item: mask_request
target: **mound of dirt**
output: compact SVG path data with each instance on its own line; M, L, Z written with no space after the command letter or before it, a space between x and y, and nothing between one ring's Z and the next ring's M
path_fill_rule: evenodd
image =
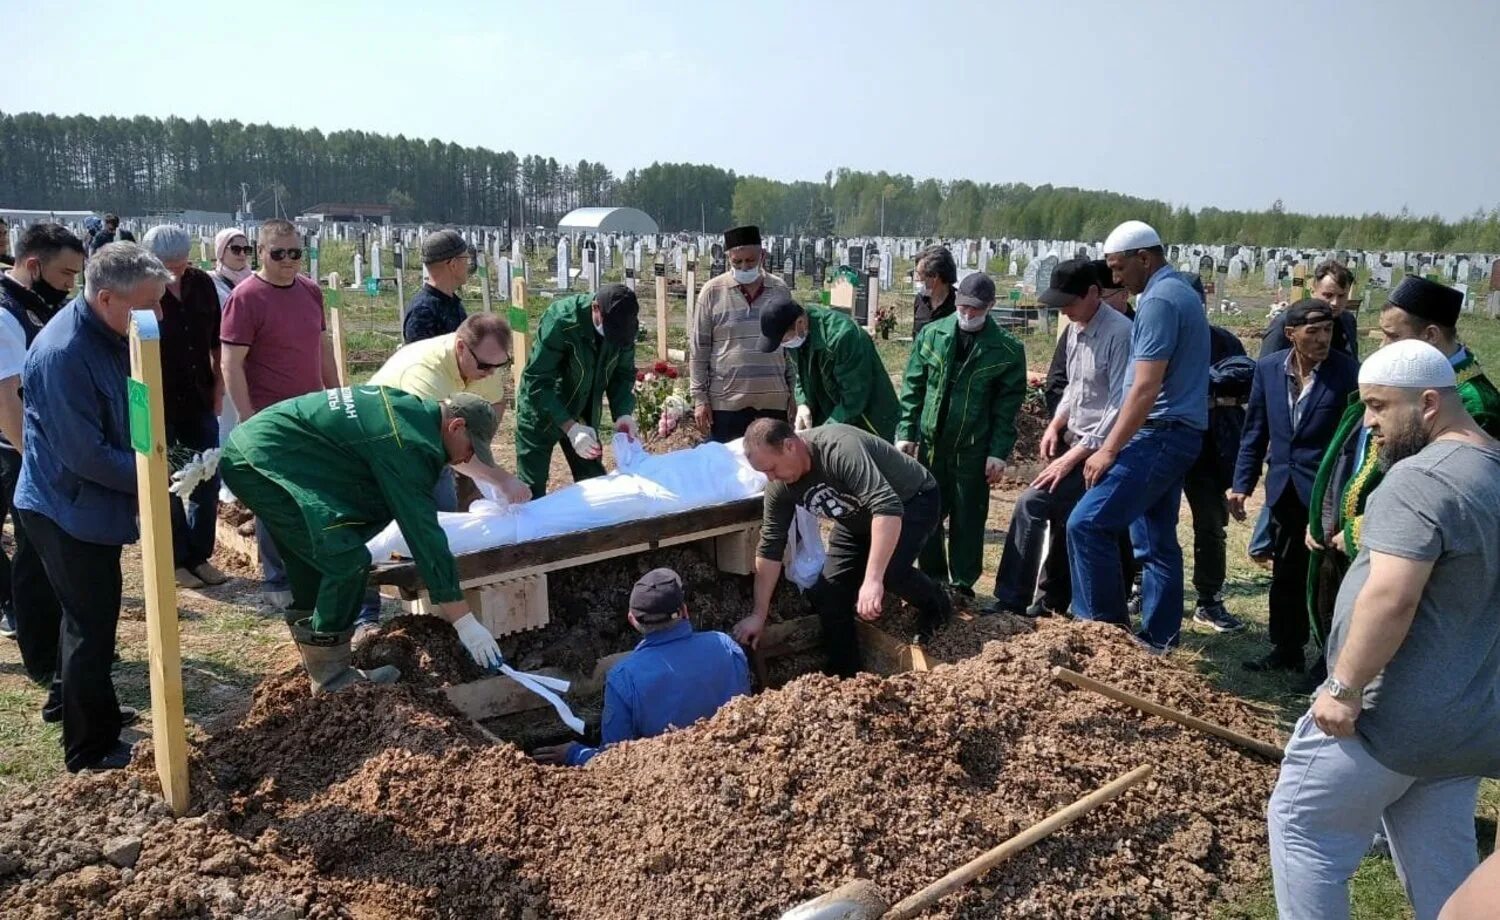
M1249 707L1136 650L1119 630L1096 624L1042 623L986 645L977 657L925 673L842 681L807 675L776 691L734 701L709 721L656 739L620 745L582 769L542 768L509 744L491 745L431 688L361 686L313 700L295 671L267 679L243 719L205 738L192 756L195 816L174 821L157 798L145 744L127 772L71 778L0 805L0 914L7 917L478 918L775 918L789 906L859 875L899 898L1129 769L1148 762L1157 768L1152 781L1017 857L926 915L945 918L1211 916L1214 902L1256 878L1266 849L1263 810L1276 768L1224 744L1052 682L1046 668L1061 664L1265 738L1273 734ZM427 649L415 661L442 659Z
M678 450L695 448L709 439L690 421L677 426L670 435L661 438L654 430L643 434L643 443L648 453L663 454Z
M401 616L387 623L377 635L368 641L354 654L354 667L369 669L385 665L395 665L407 681L427 686L449 686L479 679L484 674L464 647L452 626L439 618L430 616Z

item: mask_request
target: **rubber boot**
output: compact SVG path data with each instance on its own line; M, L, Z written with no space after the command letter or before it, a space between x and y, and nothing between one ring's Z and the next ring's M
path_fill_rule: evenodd
M305 670L310 679L314 696L338 690L362 680L383 684L393 683L399 679L401 673L396 667L387 665L366 671L349 666L352 657L351 642L353 629L332 633L314 631L311 627L311 617L289 624L289 629L296 644Z

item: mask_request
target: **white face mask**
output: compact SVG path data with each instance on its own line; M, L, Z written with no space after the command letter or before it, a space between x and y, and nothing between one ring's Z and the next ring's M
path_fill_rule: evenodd
M983 313L971 318L959 313L957 317L957 323L960 329L965 332L975 332L982 328L987 317Z
M604 327L603 323L595 323L594 326L598 335L602 337L604 334Z
M807 337L805 334L783 342L781 347L789 349L794 349L799 347L805 343Z
M737 268L733 269L733 274L737 283L741 285L749 285L754 283L759 280L761 276L761 270L757 266L756 268L742 269Z
M923 296L930 296L931 292L926 282L918 281L916 285L917 293Z

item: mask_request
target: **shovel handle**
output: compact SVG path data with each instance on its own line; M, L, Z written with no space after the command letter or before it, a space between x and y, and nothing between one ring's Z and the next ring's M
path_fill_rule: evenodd
M1144 781L1152 772L1152 766L1146 763L1060 810L893 906L884 916L883 920L903 920L916 916L945 896L987 872L995 866L1100 806L1117 798L1130 788Z
M1065 668L1054 667L1051 672L1052 676L1081 689L1088 690L1142 711L1177 723L1189 728L1221 738L1276 762L1280 762L1283 756L1282 749L1257 739L1165 706Z

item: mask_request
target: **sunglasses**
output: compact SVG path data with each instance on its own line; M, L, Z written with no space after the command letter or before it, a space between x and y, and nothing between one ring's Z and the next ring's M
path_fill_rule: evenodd
M276 248L268 250L268 254L271 260L278 262L285 260L297 261L301 259L304 251L300 248Z
M512 365L512 360L509 356L504 361L497 363L489 363L479 360L476 355L474 359L478 371L485 372L495 371L508 366Z
M227 250L235 255L249 255L254 251L254 247L250 245L237 245L231 244L226 247Z

